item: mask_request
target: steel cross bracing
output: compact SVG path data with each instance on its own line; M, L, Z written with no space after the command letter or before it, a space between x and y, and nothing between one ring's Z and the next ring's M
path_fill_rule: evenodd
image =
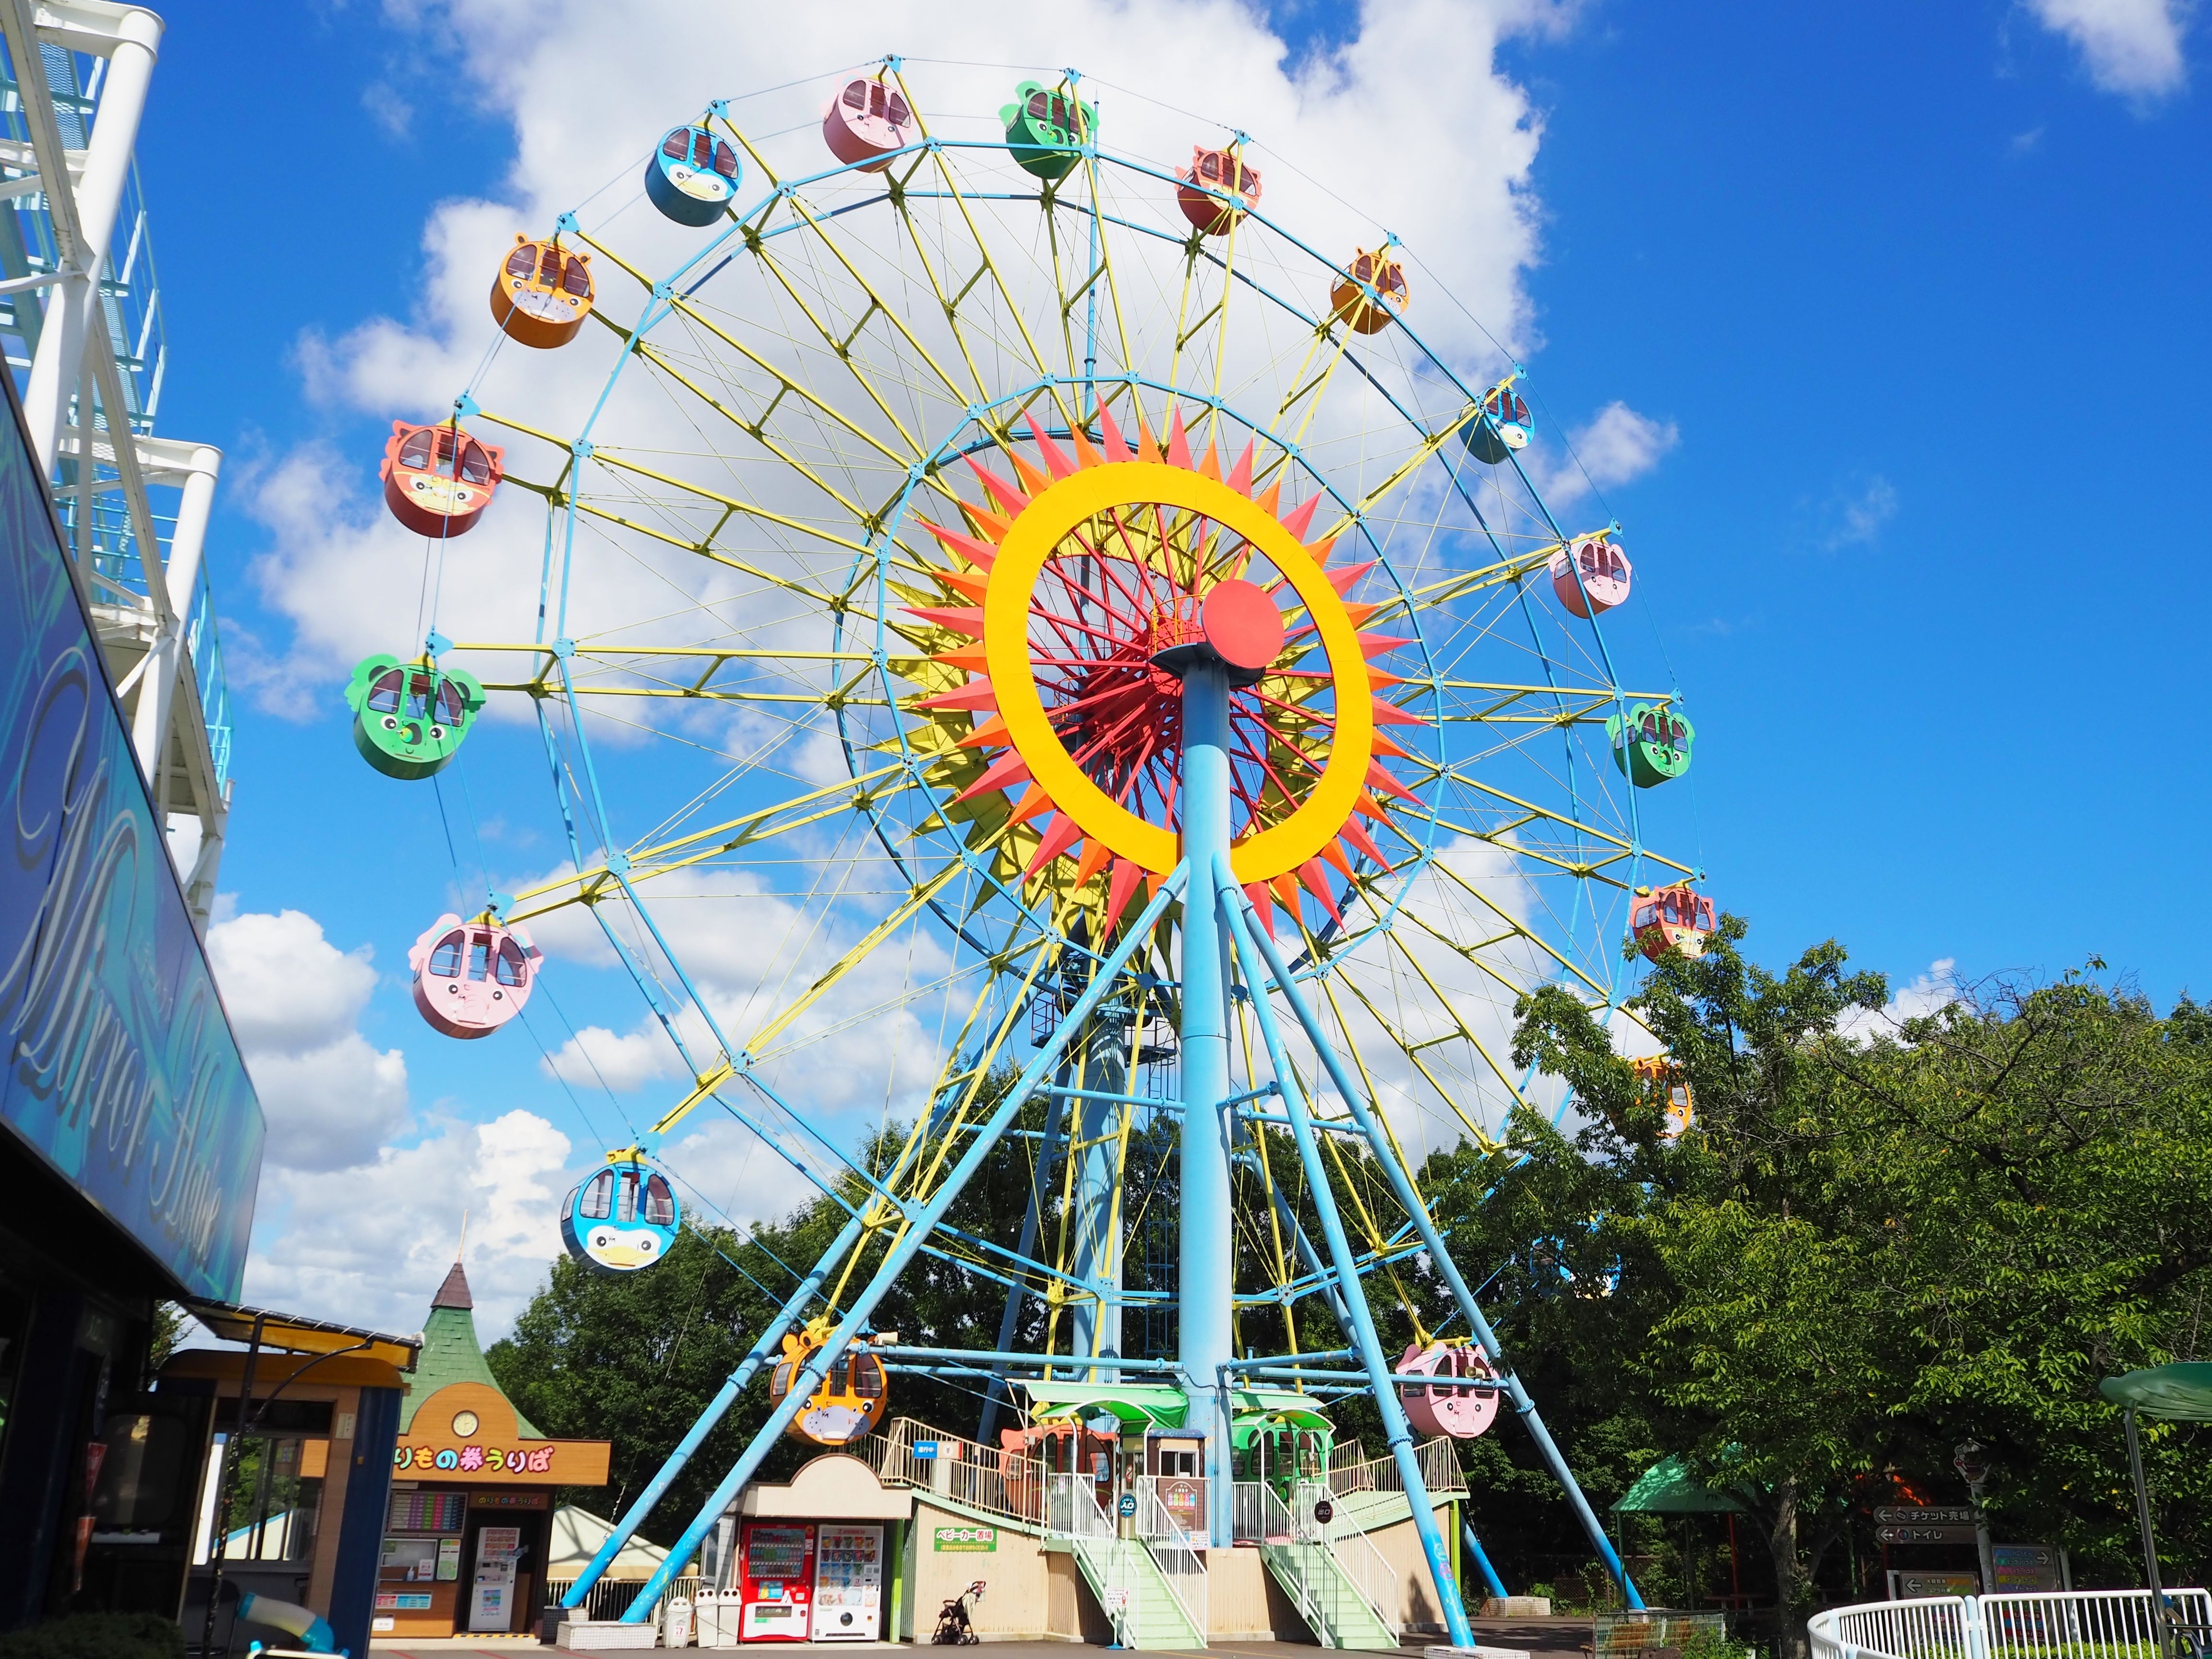
M1248 1376L1307 1385L1334 1395L1356 1389L1375 1401L1453 1644L1470 1642L1462 1598L1397 1389L1427 1378L1401 1376L1381 1345L1364 1282L1382 1257L1355 1251L1325 1165L1306 1087L1284 1042L1273 999L1283 999L1350 1115L1352 1126L1405 1211L1409 1231L1436 1267L1597 1553L1634 1607L1642 1600L1463 1279L1364 1088L1347 1073L1297 980L1229 869L1228 767L1220 759L1228 686L1220 669L1200 664L1185 677L1186 788L1185 860L1103 962L925 1200L903 1202L884 1192L862 1204L568 1591L563 1606L576 1607L791 1328L889 1206L897 1215L890 1245L867 1285L830 1305L839 1322L828 1341L811 1352L779 1403L630 1605L629 1623L647 1620L672 1578L738 1495L848 1345L866 1332L877 1302L942 1226L951 1204L1012 1127L1021 1105L1051 1077L1055 1105L1047 1141L1060 1133L1060 1098L1119 1094L1072 1084L1072 1054L1094 1029L1114 1029L1099 1017L1111 994L1127 988L1128 961L1177 896L1184 899L1179 1003L1182 1091L1179 1195L1178 1352L1172 1362L1121 1357L1106 1338L1119 1328L1118 1237L1087 1257L1097 1274L1083 1285L1097 1312L1086 1345L1060 1359L1062 1369L1171 1375L1187 1395L1189 1425L1206 1433L1211 1544L1231 1546L1229 1392ZM1261 1145L1255 1122L1286 1123L1324 1236L1318 1249L1269 1186L1309 1273L1283 1292L1325 1295L1348 1345L1325 1355L1240 1358L1234 1352L1229 1169ZM1051 1357L1011 1354L998 1351L887 1348L928 1371L1000 1382L1015 1364L1052 1364ZM1272 1074L1270 1087L1234 1089L1229 1054L1232 1005L1255 1016ZM1063 1283L1073 1275L1024 1260L1036 1246L1033 1224L1011 1257ZM1047 951L1039 950L1024 988L1035 985ZM1280 1115L1257 1109L1279 1100Z
M209 921L230 803L230 710L203 549L222 453L212 446L154 435L167 353L148 225L133 160L139 121L164 26L152 11L97 0L0 0L6 60L0 82L0 335L38 459L48 476L64 533L196 924Z
M901 1364L988 1381L991 1403L1016 1370L1117 1373L1165 1366L1208 1416L1232 1377L1261 1374L1310 1384L1322 1396L1368 1391L1391 1420L1394 1461L1403 1461L1396 1378L1377 1346L1364 1279L1407 1257L1442 1252L1353 1041L1354 1022L1382 1016L1358 981L1330 971L1334 959L1375 940L1453 1021L1454 1030L1411 1044L1406 1055L1483 1145L1448 1079L1432 1073L1431 1045L1451 1038L1480 1054L1505 1092L1527 1105L1526 1079L1516 1081L1430 975L1431 943L1516 990L1485 954L1487 945L1516 939L1594 1000L1616 1006L1620 991L1601 959L1577 963L1502 909L1434 851L1454 836L1506 846L1525 826L1549 835L1515 857L1571 876L1582 888L1634 884L1644 847L1632 797L1625 835L1594 823L1569 761L1562 807L1520 799L1474 775L1476 736L1601 725L1631 696L1604 671L1470 679L1419 639L1419 661L1400 682L1443 714L1433 754L1407 757L1408 776L1429 805L1400 809L1414 849L1389 883L1364 868L1349 877L1346 921L1317 939L1294 913L1294 957L1288 963L1250 925L1243 894L1221 888L1215 859L1187 846L1184 866L1127 937L1149 933L1179 896L1199 933L1186 931L1180 981L1126 970L1129 948L1107 953L1066 934L1068 912L991 874L988 837L941 861L892 812L943 793L926 779L931 756L898 726L895 743L845 728L850 713L903 707L886 659L927 649L895 619L902 584L927 584L933 569L914 532L921 510L958 511L951 464L1004 450L1022 416L1061 443L1084 428L1083 410L1189 398L1209 439L1233 419L1274 446L1255 485L1281 468L1326 499L1326 532L1384 553L1378 504L1413 468L1455 455L1481 389L1457 413L1424 423L1352 350L1348 332L1257 282L1233 234L1219 252L1193 240L1164 376L1136 367L1105 228L1158 238L1158 232L1099 210L1096 146L1085 146L1081 173L1042 195L1066 372L1034 338L983 237L969 226L981 265L935 262L917 236L915 279L945 307L950 344L932 349L860 271L830 228L842 216L878 203L968 202L952 166L963 153L1002 147L932 138L901 155L896 191L818 211L804 187L830 173L779 179L756 148L732 128L769 191L659 283L584 232L570 216L560 227L643 289L643 310L629 327L594 313L623 346L596 407L572 440L483 408L465 392L457 416L479 417L554 451L537 483L511 475L550 509L537 641L453 646L433 631L432 651L503 653L517 665L484 681L531 696L538 709L575 872L518 895L491 895L509 921L580 902L590 908L658 1015L695 1083L640 1140L647 1152L712 1101L748 1126L844 1209L839 1236L577 1584L574 1606L796 1322L820 1310L836 1329L671 1559L681 1560L854 1336L902 1265L920 1254L955 1262L1009 1289L1009 1333L1032 1295L1068 1317L1068 1352L1024 1356L886 1349ZM748 855L769 838L864 816L877 830L895 873L888 915L751 1032L725 1032L663 939L641 891L659 878ZM847 1005L855 969L896 931L935 917L975 957L922 989L937 995L981 982L930 1104L889 1170L858 1170L775 1091L763 1068L807 1041L795 1023L811 1009L836 1006L838 1030L867 1017ZM838 722L851 776L702 827L618 842L579 711L586 699L647 713L685 702L829 708ZM828 650L617 644L572 636L567 607L577 535L621 531L834 617ZM647 373L688 393L715 434L755 444L783 474L814 489L811 507L777 495L767 503L680 477L662 453L615 446L599 428L617 376ZM746 257L775 282L854 380L843 407L738 337L744 325L696 297L718 271ZM1301 448L1333 379L1356 379L1419 428L1420 441L1391 474L1344 494ZM1304 318L1305 356L1272 420L1248 420L1221 397L1231 295L1247 291ZM1374 607L1374 626L1486 590L1527 615L1529 582L1568 540L1545 514L1547 534L1504 533L1481 524L1494 559L1438 581L1382 567L1398 590ZM1018 1246L981 1239L945 1224L947 1209L982 1160L1018 1135L1041 1146ZM1171 1132L1200 1177L1199 1219L1185 1213L1172 1265L1151 1216L1129 1213L1133 1139L1164 1170ZM1327 1355L1269 1358L1233 1340L1232 1316L1322 1297L1347 1346ZM1223 1196L1232 1171L1268 1194L1255 1214L1235 1218L1274 1256L1273 1290L1233 1295L1222 1267L1232 1248ZM1502 1386L1574 1501L1595 1548L1617 1560L1455 1273L1447 1275L1462 1316L1507 1381ZM1020 335L1012 374L986 372L958 315L969 291L995 291ZM1496 913L1495 937L1454 940L1405 899L1413 874L1456 886L1468 905ZM1407 1219L1370 1215L1358 1191L1338 1215L1329 1182L1346 1140L1392 1179ZM803 242L868 301L848 333L849 317L816 316L796 251ZM1179 1085L1133 1083L1139 1066L1157 1072L1158 1045L1137 1036L1147 996L1173 1008ZM779 408L805 412L869 464L840 472L770 421ZM898 337L915 396L870 379L866 356L848 348L867 323ZM1004 1096L981 1092L1018 1024L1045 1010L1036 1050ZM1173 1316L1185 1324L1173 1360L1121 1355L1122 1314L1139 1330ZM1313 1045L1347 1116L1329 1110L1282 1048L1293 1029ZM684 334L774 385L733 388L701 368ZM963 924L993 895L1020 918L995 949ZM895 410L948 398L957 418L937 442ZM1212 392L1197 395L1176 367L1194 340L1209 344ZM1324 1214L1301 1219L1279 1177L1294 1166ZM1445 786L1478 792L1498 804L1495 822L1447 803ZM652 944L618 938L601 906L626 909ZM1063 1237L1048 1262L1043 1212L1058 1191ZM1032 1093L1048 1103L1043 1131L1013 1127ZM888 1245L872 1275L858 1273L864 1246ZM686 1007L709 1028L705 1042L673 1018ZM648 1617L661 1585L640 1595L634 1620ZM1434 1534L1423 1540L1436 1569L1443 1558ZM1074 343L1076 301L1085 305L1080 352ZM1273 1078L1256 1083L1255 1043Z

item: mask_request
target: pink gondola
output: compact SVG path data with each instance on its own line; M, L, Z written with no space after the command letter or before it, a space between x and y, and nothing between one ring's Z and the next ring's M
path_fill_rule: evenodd
M824 114L823 130L826 144L839 161L860 167L862 171L880 172L890 165L890 156L919 140L919 125L903 94L881 79L862 77L847 83Z
M421 936L409 952L415 1004L428 1023L442 1034L465 1040L485 1036L520 1012L529 996L542 954L520 928L505 927L481 919L465 922L459 915L448 912Z
M1209 235L1226 235L1245 211L1255 208L1262 194L1260 172L1243 164L1234 150L1196 147L1189 169L1176 169L1178 205L1193 227Z
M1613 609L1628 599L1633 568L1619 547L1601 534L1580 540L1570 553L1565 547L1554 550L1548 565L1554 592L1561 604L1579 618Z
M1425 1387L1400 1384L1400 1399L1410 1424L1419 1434L1461 1438L1478 1437L1492 1425L1498 1413L1499 1394L1495 1385L1497 1375L1480 1349L1465 1343L1437 1343L1424 1348L1419 1344L1407 1347L1397 1367L1398 1372L1437 1376L1440 1382ZM1488 1387L1451 1386L1449 1378L1492 1384Z

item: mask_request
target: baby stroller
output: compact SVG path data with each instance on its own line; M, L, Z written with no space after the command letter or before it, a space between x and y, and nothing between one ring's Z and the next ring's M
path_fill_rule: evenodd
M974 1581L961 1595L944 1601L932 1639L933 1645L976 1645L981 1639L972 1627L966 1603L971 1598L980 1598L986 1588L986 1581Z

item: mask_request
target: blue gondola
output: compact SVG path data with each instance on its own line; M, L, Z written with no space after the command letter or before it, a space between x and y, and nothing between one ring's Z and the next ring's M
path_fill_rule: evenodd
M648 161L645 172L645 188L652 203L666 218L695 228L710 225L721 216L733 198L742 172L733 148L702 126L689 125L670 130Z
M1532 435L1533 422L1528 404L1508 385L1495 388L1483 401L1481 415L1466 429L1466 445L1477 459L1492 465L1503 463L1510 454L1525 448Z
M681 1224L680 1206L665 1176L634 1150L611 1155L605 1165L569 1193L562 1208L562 1231L565 1248L572 1257L592 1271L607 1273L631 1273L658 1264L672 1247Z

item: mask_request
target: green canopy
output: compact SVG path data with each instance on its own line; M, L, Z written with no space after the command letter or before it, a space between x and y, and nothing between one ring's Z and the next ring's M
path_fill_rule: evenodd
M1070 1418L1085 1414L1085 1407L1112 1413L1127 1425L1181 1427L1188 1407L1182 1393L1172 1387L1130 1383L1090 1383L1054 1381L1025 1381L1018 1384L1029 1395L1036 1418L1042 1419Z
M2212 1362L2181 1362L2130 1372L2118 1377L2104 1379L2100 1385L2101 1395L2115 1404L2155 1418L2189 1421L2212 1421Z
M1232 1391L1230 1395L1233 1422L1239 1424L1258 1419L1283 1418L1302 1429L1331 1430L1334 1426L1314 1396L1294 1390L1271 1389L1245 1389Z
M1644 1472L1622 1498L1612 1506L1617 1511L1646 1513L1742 1512L1743 1505L1733 1498L1712 1492L1699 1482L1679 1457L1670 1456Z

